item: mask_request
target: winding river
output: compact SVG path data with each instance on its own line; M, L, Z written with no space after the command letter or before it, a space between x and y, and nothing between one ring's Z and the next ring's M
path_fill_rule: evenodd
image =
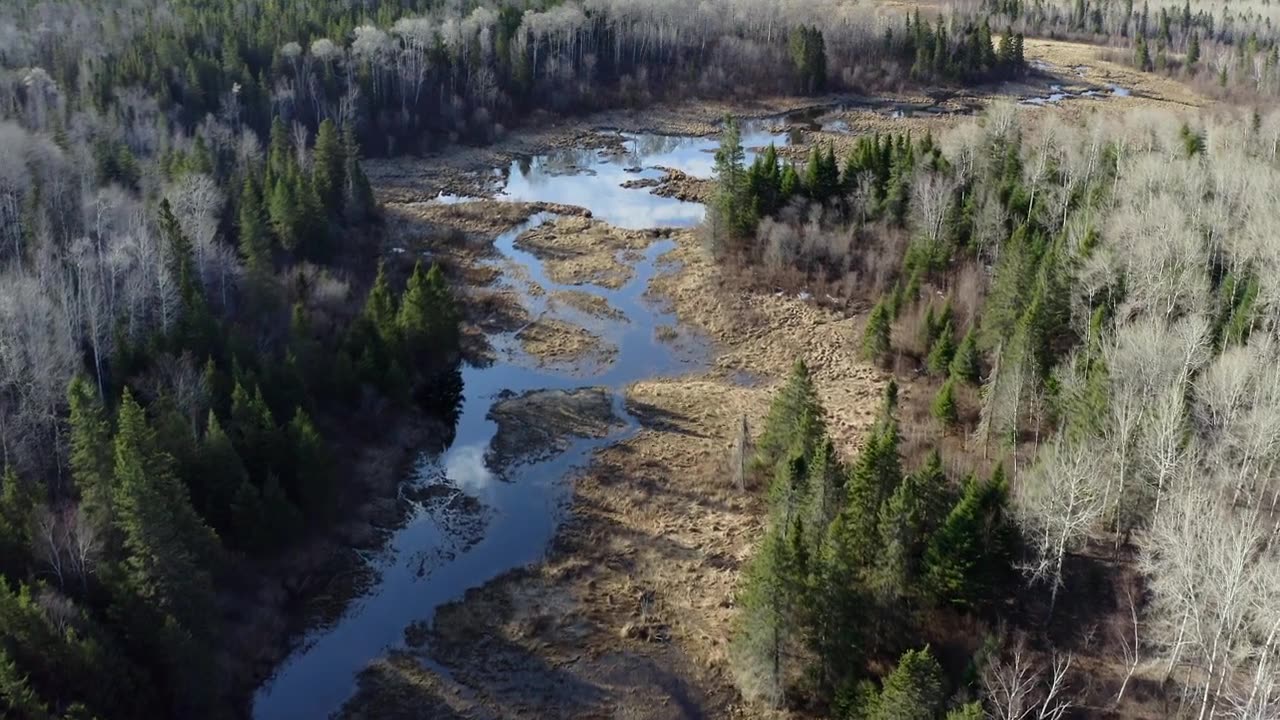
M507 571L542 559L571 500L570 473L587 462L594 451L638 431L638 423L625 409L622 392L633 382L695 371L707 363L705 352L687 350L706 343L668 341L672 332L688 335L669 311L644 296L654 275L675 270L660 259L675 243L667 238L651 243L635 266L632 279L616 291L593 285L567 286L551 281L538 258L515 247L517 237L554 216L539 214L496 238L496 268L520 266L524 271L502 276L534 318L545 313L587 327L618 347L615 361L592 376L569 370L542 369L521 351L512 333L490 336L499 358L489 366L463 368L464 400L454 442L443 454L421 457L405 487L445 484L480 501L485 530L476 543L461 540L453 518L435 505L416 505L407 523L392 535L385 549L370 560L378 579L333 625L311 632L256 695L253 713L258 720L289 720L327 717L338 710L355 691L357 674L372 660L403 644L405 627L431 618L437 608ZM551 202L586 207L597 219L628 229L690 227L704 216L703 205L657 196L645 188L622 188L627 180L660 178L665 167L703 178L711 177L717 138L622 134L624 152L566 151L513 162L498 199ZM601 386L611 392L614 410L622 422L605 437L574 441L566 451L547 459L518 465L500 479L485 460L498 427L488 416L494 402L512 392ZM626 318L583 317L561 303L547 304L547 296L558 290L579 290L603 298ZM756 148L789 142L787 133L770 133L763 123L748 123L741 134L750 161ZM534 282L547 293L531 292Z

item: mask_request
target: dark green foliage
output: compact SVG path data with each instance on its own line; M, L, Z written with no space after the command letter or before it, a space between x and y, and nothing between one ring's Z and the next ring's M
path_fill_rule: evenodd
M883 361L890 351L890 314L883 298L873 308L869 315L863 333L861 347L862 356L867 360L878 361Z
M0 571L9 576L20 576L30 560L32 512L37 503L36 490L31 484L22 480L11 466L7 466L0 481Z
M949 367L949 375L951 379L977 386L980 380L979 353L974 329L970 327L953 354Z
M749 237L753 232L758 218L755 214L756 200L749 195L750 187L744 164L745 154L741 144L740 133L737 122L731 117L726 117L719 147L715 156L715 171L716 189L708 209L713 232L720 247L726 247L733 241Z
M991 600L1005 581L1013 548L1014 536L1007 514L1008 491L1002 468L998 468L989 481L984 482L971 478L965 482L964 494L931 539L924 557L924 576L925 586L935 602L970 609L978 608Z
M786 384L775 398L765 419L761 436L756 445L756 454L752 464L757 468L771 470L794 448L799 447L804 458L810 457L825 433L822 417L822 411L808 367L803 360L797 360Z
M242 260L251 275L261 277L270 271L272 267L270 238L268 234L262 204L262 194L252 177L246 177L241 190L238 215L239 251Z
M958 423L958 409L954 394L954 381L948 378L942 385L935 397L931 406L931 413L944 427L950 429Z
M952 362L956 354L957 349L954 338L954 329L952 324L949 320L941 329L927 357L926 366L930 374L937 375L944 375L948 373Z
M826 82L826 59L825 42L821 30L816 27L801 26L793 30L790 37L790 52L791 60L799 81L799 91L803 94L819 93L825 90Z
M331 120L326 119L319 124L312 161L312 184L319 203L328 214L340 218L344 211L346 157L336 129Z
M918 650L907 651L901 658L896 669L885 678L880 692L865 710L863 716L869 720L933 720L941 710L946 698L941 668L927 647Z

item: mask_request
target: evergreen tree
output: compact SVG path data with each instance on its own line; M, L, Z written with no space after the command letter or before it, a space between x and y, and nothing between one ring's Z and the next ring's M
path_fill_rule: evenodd
M336 497L335 479L332 470L333 464L326 447L308 415L299 407L289 425L289 435L295 460L296 485L296 496L308 522L319 525L332 518Z
M954 381L948 378L943 384L935 397L931 407L931 413L945 428L949 429L955 426L959 421L957 404L954 395Z
M791 658L795 655L792 647L799 637L796 622L796 598L791 594L788 580L795 575L795 558L784 534L775 525L767 531L760 547L746 570L738 601L740 607L739 626L731 646L731 661L739 686L748 696L762 699L775 706L780 704L788 677L792 673Z
M291 185L291 175L285 175L276 178L268 206L270 222L278 243L287 251L292 252L297 249L299 243L300 209L295 190Z
M941 376L949 373L951 363L956 353L956 345L954 339L954 328L949 320L943 325L933 346L928 355L926 365L930 374Z
M375 212L376 204L371 187L360 163L360 149L353 129L349 126L343 130L343 154L345 166L343 176L345 180L343 207L346 221L354 226L363 223Z
M192 480L193 492L193 502L204 518L219 532L233 531L233 519L230 513L238 490L248 479L248 473L230 437L223 428L214 412L210 411L207 418L206 429L200 448L197 463L197 469Z
M1189 42L1186 56L1186 60L1188 67L1194 69L1200 58L1201 51L1198 33L1192 33Z
M446 357L458 347L458 325L457 314L452 296L438 264L433 264L429 272L423 272L421 263L417 263L401 300L396 320L399 335L413 358L425 358L431 353Z
M113 523L114 465L110 424L97 394L85 378L77 376L69 385L68 391L70 446L70 462L72 478L80 497L81 508L94 527L107 532Z
M739 129L736 121L730 117L725 119L719 148L715 156L715 170L716 188L709 210L711 214L712 226L719 242L747 237L754 231L756 220L751 209L744 166L745 153L742 147Z
M239 254L250 274L261 277L268 273L272 267L270 239L266 227L262 205L262 195L252 177L247 176L242 186L238 212Z
M884 680L882 689L866 716L870 720L933 720L941 710L946 699L941 668L927 647L918 650L907 651L901 658L897 667Z
M883 361L890 351L890 323L889 312L884 300L882 298L873 308L868 317L867 323L864 329L861 348L863 358L872 361Z
M964 495L951 511L937 532L931 537L924 558L925 587L936 602L971 610L985 602L1001 582L1008 571L1012 547L1012 531L1006 516L1007 488L1001 468L997 468L991 479L984 483L971 478L966 481Z
M331 217L342 217L344 208L346 157L336 127L330 119L324 119L319 126L312 159L312 183L319 202Z
M949 366L950 378L973 385L978 385L980 378L979 357L974 329L970 327L955 352Z
M32 514L37 503L36 490L19 477L12 466L5 466L0 489L0 573L11 576L24 576L29 564L32 544L31 531Z
M792 448L799 447L806 458L811 456L817 444L825 435L825 428L822 421L823 413L818 396L807 366L803 359L798 359L794 365L789 379L775 398L765 419L761 436L756 447L756 454L753 464L759 469L772 469ZM801 423L806 417L808 423Z
M397 336L397 312L396 300L391 290L385 271L385 267L380 262L374 283L368 295L364 308L364 317L373 327L382 341L388 345L395 345Z
M212 586L207 567L217 552L217 537L199 518L192 507L185 488L172 472L172 460L158 449L154 433L141 410L127 389L121 400L115 444L115 502L117 521L127 553L124 563L128 584L132 592L162 614L172 617L184 632L205 637L212 620Z

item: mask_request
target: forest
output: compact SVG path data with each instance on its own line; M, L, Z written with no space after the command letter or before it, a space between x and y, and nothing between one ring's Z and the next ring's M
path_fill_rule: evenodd
M1123 672L1110 703L1119 708L1135 674L1155 663L1170 716L1273 718L1280 614L1275 418L1275 262L1269 227L1280 117L1238 113L1191 125L1151 114L1119 120L1097 117L1082 128L1049 116L1026 118L1007 103L941 137L863 136L844 163L816 148L803 169L768 149L746 167L732 121L722 139L707 239L726 262L745 264L765 287L783 282L840 293L871 308L851 346L918 390L915 408L900 408L894 380L870 436L847 467L831 456L818 401L802 364L776 398L751 457L756 482L768 489L771 522L746 575L734 665L742 691L776 705L827 707L837 717L1063 717L1073 703L1066 679L1073 634L1056 623L1080 603L1081 557L1131 563L1142 579L1122 605ZM1029 654L1025 632L1050 643Z
M12 718L243 717L248 688L234 686L225 638L252 610L254 583L335 525L370 491L352 477L352 456L406 416L429 426L429 446L449 443L461 395L464 308L453 278L430 260L381 257L386 221L364 169L367 159L491 142L539 120L680 100L950 87L1016 80L1028 72L1023 39L1051 34L1110 44L1133 65L1260 102L1280 90L1269 5L1171 6L990 0L932 18L915 11L900 21L839 0L569 1L10 0L0 7L0 704ZM948 133L863 135L847 158L820 147L800 162L770 147L748 164L734 122L726 122L705 234L719 262L766 286L805 287L869 312L849 350L895 376L856 458L838 457L803 362L779 393L746 465L769 506L769 523L743 579L732 671L743 696L766 705L849 718L1064 718L1071 656L1041 642L1071 599L1078 556L1102 555L1137 568L1144 593L1129 599L1129 673L1114 694L1119 706L1141 659L1158 658L1178 711L1206 717L1272 718L1280 701L1280 583L1276 316L1280 259L1271 242L1280 116L1096 119L1082 127L1000 106Z

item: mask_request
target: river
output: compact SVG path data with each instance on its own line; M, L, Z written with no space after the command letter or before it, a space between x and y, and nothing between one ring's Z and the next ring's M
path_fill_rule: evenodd
M663 238L648 246L628 283L615 290L592 285L568 286L551 281L538 258L515 247L518 236L553 217L541 213L495 239L498 256L490 262L499 268L520 266L524 272L505 273L502 281L513 287L533 318L545 313L589 328L618 347L615 361L595 373L541 368L521 351L511 332L490 337L498 357L491 365L463 367L464 400L454 442L444 453L421 457L406 487L446 484L479 500L485 529L477 543L461 542L455 518L434 505L417 505L406 524L392 535L385 549L370 560L378 578L365 594L353 602L335 623L309 633L255 696L253 714L259 720L291 720L327 717L340 709L356 688L356 675L372 660L403 644L406 626L431 619L435 609L507 571L542 559L572 498L568 477L599 448L633 434L639 427L623 406L623 390L633 382L697 371L709 360L704 343L662 340L678 327L673 314L644 295L654 275L675 270L660 259L675 243ZM657 196L645 188L623 189L625 181L661 177L659 167L679 170L696 177L711 177L718 139L623 133L624 152L564 151L513 162L498 199L551 202L588 208L596 219L627 229L691 227L702 220L703 205ZM604 386L610 393L621 425L605 437L573 442L567 451L545 460L519 465L500 479L485 460L498 427L488 417L494 401L510 392ZM585 318L561 303L549 304L546 297L558 290L579 290L599 296L626 317ZM787 133L771 133L761 121L744 125L742 139L749 163L756 148L789 142ZM547 293L530 292L534 282Z

